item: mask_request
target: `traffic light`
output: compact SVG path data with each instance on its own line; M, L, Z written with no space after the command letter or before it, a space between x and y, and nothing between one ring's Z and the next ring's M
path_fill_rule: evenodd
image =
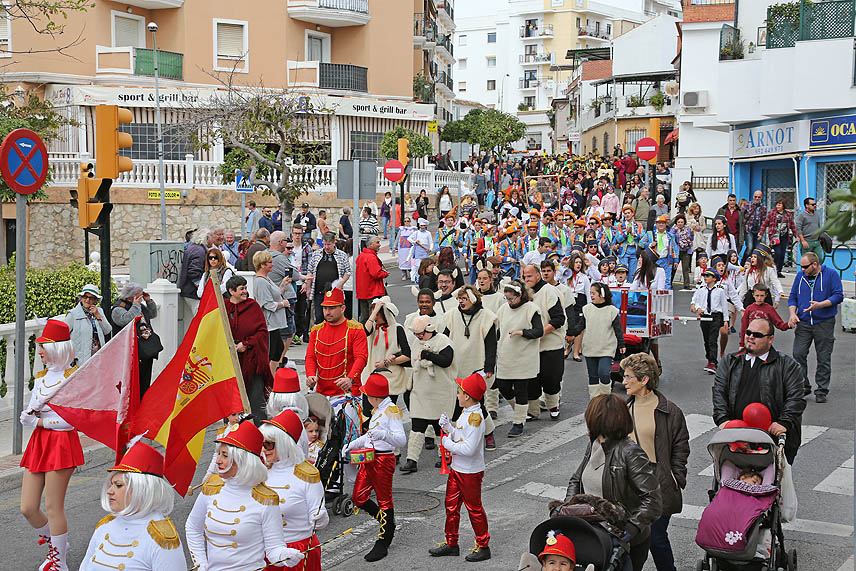
M79 214L79 227L84 228L103 228L109 220L109 215L113 206L109 201L109 190L112 184L112 179L106 178L95 178L92 163L81 163L81 176L78 181L78 191L70 191L71 196L70 203L78 208Z
M398 159L405 168L409 161L409 140L405 138L398 138Z
M131 135L118 130L120 124L129 123L133 120L132 112L127 109L109 105L98 105L96 109L96 156L98 177L106 179L116 179L121 172L131 171L133 167L132 159L118 155L120 149L131 147L133 142Z

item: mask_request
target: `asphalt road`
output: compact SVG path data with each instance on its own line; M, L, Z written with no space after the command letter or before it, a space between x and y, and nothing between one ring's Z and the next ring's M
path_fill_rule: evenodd
M437 570L469 568L516 570L532 529L547 517L548 499L563 495L569 477L576 468L587 443L583 413L588 400L584 363L566 362L560 420L555 423L546 418L526 425L524 436L510 441L505 434L510 426L511 410L504 402L501 406L496 451L486 453L487 467L482 496L489 520L493 558L489 563L467 564L461 558L431 558L426 551L443 540L444 512L442 502L445 480L434 467L436 452L423 451L416 475L395 474L394 491L398 529L388 558L371 566L362 559L373 543L378 524L362 513L350 517L332 516L330 526L318 533L322 541L352 530L323 547L323 569L392 569ZM853 545L854 363L856 335L838 331L833 360L833 380L828 404L818 405L810 398L803 420L804 444L795 461L794 476L799 499L798 520L785 530L787 546L797 548L802 569L838 571L852 568ZM661 340L661 357L665 367L660 389L682 408L687 417L691 438L688 484L682 513L672 518L670 533L678 570L691 570L703 552L694 543L698 517L707 502L711 460L705 447L713 431L710 400L711 376L703 372L704 356L698 324L676 325L672 338ZM96 522L104 515L98 500L107 465L87 466L73 477L66 504L70 525L71 569L77 568ZM19 512L19 491L0 492L0 528L5 530L0 547L1 569L36 569L44 552L34 544L33 533ZM409 286L393 279L389 289L403 316L416 308ZM194 498L178 499L172 517L181 530ZM690 293L677 293L674 312L689 316ZM777 332L774 344L781 351L791 353L793 334ZM465 514L461 526L461 546L472 546L473 535ZM207 444L197 481L204 470L212 445ZM729 348L736 347L736 336L732 334ZM650 559L645 569L655 569Z

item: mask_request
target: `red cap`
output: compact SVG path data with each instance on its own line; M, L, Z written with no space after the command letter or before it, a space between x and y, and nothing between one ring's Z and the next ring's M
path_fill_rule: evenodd
M382 398L389 396L389 391L388 380L382 375L378 373L373 373L368 376L366 381L361 388L362 392L371 397Z
M65 322L54 319L49 319L44 328L41 336L36 339L36 343L47 343L67 341L70 340L70 332L69 327Z
M297 371L288 367L283 367L276 370L272 391L276 393L295 393L300 392L300 384Z
M548 555L556 555L568 558L571 562L576 563L576 556L574 544L567 536L560 534L551 535L547 538L545 547L539 556L539 560L543 563L543 559Z
M291 410L286 410L281 413L272 419L263 421L261 422L273 425L287 433L293 440L296 443L299 439L303 431L303 424L295 412Z
M262 434L252 422L246 421L241 423L237 429L215 440L215 442L231 445L247 451L255 455L260 456L262 452L262 448L264 439Z
M343 290L337 288L328 291L324 294L324 298L320 305L323 307L328 307L344 305L345 301Z
M456 382L463 392L478 402L483 397L487 387L485 380L480 373L474 373L463 379L457 378Z
M142 442L137 442L128 450L118 464L108 469L108 471L115 471L137 473L142 473L162 477L164 476L164 458L159 452L149 445Z

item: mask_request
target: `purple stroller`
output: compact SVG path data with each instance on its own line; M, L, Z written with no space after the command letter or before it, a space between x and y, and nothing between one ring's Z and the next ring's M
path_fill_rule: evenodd
M698 526L696 543L705 550L705 558L697 562L696 571L797 571L797 554L795 549L785 551L779 501L781 472L785 461L783 451L785 436L780 436L777 444L766 431L752 428L728 428L719 431L712 438L707 448L714 461L714 489L709 492L711 503L704 511ZM761 477L761 485L751 485L740 480L739 475L749 469Z

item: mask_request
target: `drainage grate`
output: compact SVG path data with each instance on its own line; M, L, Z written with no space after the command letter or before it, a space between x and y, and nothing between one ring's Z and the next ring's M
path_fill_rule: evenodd
M403 490L393 489L393 496L396 514L408 514L428 512L438 508L441 504L441 499L426 492L410 490Z

